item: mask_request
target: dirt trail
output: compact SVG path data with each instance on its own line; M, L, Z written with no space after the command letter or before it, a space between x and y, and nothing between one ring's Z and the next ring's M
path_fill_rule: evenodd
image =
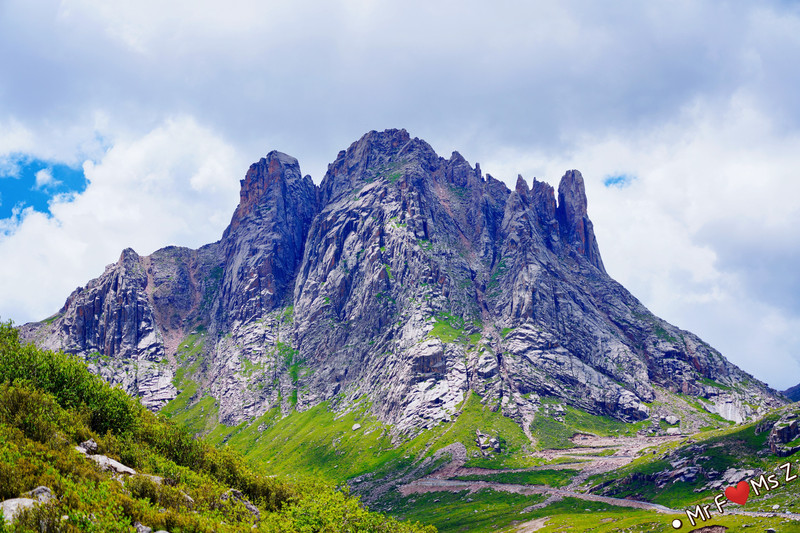
M640 450L681 438L677 436L663 437L602 437L578 434L571 439L576 448L561 450L544 450L533 454L550 463L534 467L518 469L497 469L465 468L466 450L454 457L450 463L425 477L400 486L399 491L405 496L414 493L445 491L458 492L464 490L474 492L485 488L521 494L545 494L550 496L544 501L526 508L523 512L545 507L550 504L565 497L572 497L587 501L607 503L611 505L675 514L681 512L661 505L648 502L600 496L586 493L580 490L581 485L591 476L617 469L630 463ZM580 471L565 488L556 488L544 485L523 485L481 481L460 481L451 478L466 475L484 475L508 472L534 471L548 469L572 469ZM522 523L517 531L532 532L544 527L547 518Z
M665 513L676 513L681 512L658 504L646 502L601 496L541 485L521 485L479 481L467 481L436 479L425 478L411 482L400 487L400 492L405 496L414 493L419 493L445 491L459 492L466 489L472 492L486 488L494 490L527 495L540 494L550 494L562 497L573 497L588 501L600 502L618 506L652 510ZM533 505L530 509L537 508Z
M545 517L543 518L539 518L519 525L517 529L517 533L532 533L539 530L544 527L549 519L549 517Z
M574 458L583 461L579 463L569 463L573 468L581 472L573 478L567 488L574 490L581 486L589 477L614 470L629 464L638 454L642 449L681 439L681 436L654 437L601 437L578 434L570 440L579 447L565 450L544 450L538 453L539 456L551 461L567 458Z

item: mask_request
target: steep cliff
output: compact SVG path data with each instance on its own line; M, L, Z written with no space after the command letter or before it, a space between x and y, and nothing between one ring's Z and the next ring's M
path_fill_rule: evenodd
M251 167L242 183L240 202L221 240L197 250L169 247L142 258L129 249L105 273L71 295L61 312L50 321L22 326L23 335L41 344L83 355L95 371L157 408L183 390L189 403L211 397L221 420L230 424L260 415L271 408L304 410L325 400L340 410L366 396L375 415L402 433L412 433L452 418L470 389L527 428L540 410L542 397L555 397L588 412L633 421L646 418L658 390L700 397L706 408L736 422L783 402L775 392L734 366L702 340L657 318L606 273L588 213L583 177L576 169L566 172L556 191L547 183L519 178L513 191L454 152L448 160L438 156L428 144L400 129L369 133L337 155L318 187L301 174L297 160L275 151Z

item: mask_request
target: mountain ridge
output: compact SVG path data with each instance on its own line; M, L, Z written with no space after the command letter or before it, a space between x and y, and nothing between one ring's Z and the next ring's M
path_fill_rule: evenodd
M375 415L401 433L411 433L452 420L470 390L526 428L543 412L542 398L554 397L588 412L635 422L658 412L657 389L702 399L704 408L737 423L785 402L777 393L736 367L700 339L657 318L606 273L588 213L583 177L576 169L566 172L557 189L534 178L531 186L519 175L514 190L468 163L457 151L444 160L426 143L402 130L371 131L336 156L318 187L300 172L298 160L275 150L251 166L241 184L240 202L220 240L195 250L169 246L142 258L129 248L101 277L74 292L54 319L21 327L22 336L41 345L81 355L95 372L139 397L154 410L195 386L194 401L210 396L219 408L220 420L230 425L257 417L276 405L284 412L307 409L327 400L340 410L369 397Z
M800 401L800 383L783 391L783 394L792 401Z

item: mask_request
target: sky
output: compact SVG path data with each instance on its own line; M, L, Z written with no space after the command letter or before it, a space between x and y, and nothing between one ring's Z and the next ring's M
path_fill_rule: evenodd
M170 244L194 247L219 239L237 204L239 183L250 164L274 149L289 153L318 184L336 154L369 131L403 127L447 158L454 150L512 188L518 174L556 184L567 169L579 169L585 177L589 211L607 271L660 317L697 334L740 367L779 390L800 383L800 47L800 2L648 1L644 2L378 1L205 1L0 0L0 318L19 324L52 316L75 288L98 276L128 245L143 255Z

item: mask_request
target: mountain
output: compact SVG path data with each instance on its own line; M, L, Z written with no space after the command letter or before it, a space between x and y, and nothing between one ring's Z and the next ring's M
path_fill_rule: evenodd
M587 209L583 177L576 169L566 172L557 187L519 177L513 191L454 152L448 160L437 155L428 144L403 130L371 131L338 155L319 185L301 174L297 159L275 151L251 166L241 183L240 202L220 240L195 250L171 246L142 257L129 248L96 279L73 292L56 316L20 327L22 337L41 346L80 355L94 372L138 397L153 410L176 402L214 405L220 422L231 425L256 418L271 409L304 411L325 401L341 412L366 399L373 415L393 428L394 435L411 435L453 419L471 392L528 431L536 416L549 416L552 398L589 413L631 422L654 416L669 395L695 397L702 408L737 423L785 403L777 393L732 364L701 339L656 317L606 272Z
M792 387L782 392L786 397L795 402L800 401L800 384Z

